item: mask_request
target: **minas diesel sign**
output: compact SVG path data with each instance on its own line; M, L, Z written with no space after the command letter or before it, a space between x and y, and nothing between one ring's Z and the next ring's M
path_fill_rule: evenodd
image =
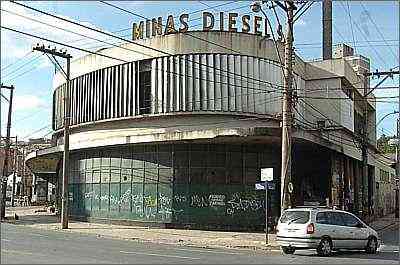
M219 13L219 25L216 27L216 16L209 12L203 12L202 17L202 21L203 31L210 31L214 30L234 32L252 33L258 35L262 35L268 38L270 37L268 30L268 21L262 17L256 16L252 17L248 15L239 16L238 13L228 13L228 17L225 17L224 11ZM171 34L179 32L183 33L189 31L189 14L181 14L178 19L171 15L170 14L164 22L162 17L147 19L138 23L133 23L132 32L132 39L134 40L148 38L159 35Z

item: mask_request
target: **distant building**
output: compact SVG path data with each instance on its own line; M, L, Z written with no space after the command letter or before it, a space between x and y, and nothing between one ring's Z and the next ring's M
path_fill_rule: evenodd
M26 154L39 150L47 148L51 146L50 139L39 138L35 139L30 139L27 141L18 141L16 146L15 141L11 142L10 149L8 174L9 172L8 190L11 195L12 175L15 173L18 184L15 190L15 195L20 196L27 196L36 200L36 194L39 186L43 186L42 181L48 182L35 177L30 170L29 167L23 166L25 165L24 161ZM5 152L4 151L4 138L3 140L2 146L0 149L0 168L1 172L3 171L4 159Z

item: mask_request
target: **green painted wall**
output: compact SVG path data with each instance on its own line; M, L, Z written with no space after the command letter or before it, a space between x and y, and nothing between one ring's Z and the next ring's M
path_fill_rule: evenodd
M264 167L279 168L280 157L271 146L255 145L192 144L152 144L83 151L72 153L70 175L70 204L71 214L76 216L161 223L200 227L206 226L213 227L263 227L265 222L265 191L255 191L255 183L260 181L260 169ZM270 192L270 214L279 215L279 191ZM278 169L275 180L279 180Z
M71 214L75 216L81 216L114 219L125 219L137 221L179 224L191 224L201 226L210 225L233 226L250 227L264 225L265 193L262 191L255 191L253 186L231 185L176 185L172 186L163 184L151 183L120 183L98 184L91 183L89 184L71 184L69 188L73 195L73 199L70 203ZM277 204L270 195L271 204Z

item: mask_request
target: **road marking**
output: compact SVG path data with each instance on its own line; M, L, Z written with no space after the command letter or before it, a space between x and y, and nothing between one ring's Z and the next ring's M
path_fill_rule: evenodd
M13 250L5 249L1 249L1 252L6 252L19 254L22 255L20 254L27 255L35 255L34 253L22 251Z
M29 233L28 235L36 236L41 237L50 237L47 235L40 234L34 233Z
M11 242L11 240L5 239L1 239L1 241L10 242Z
M155 256L162 257L173 258L188 259L195 260L199 260L202 258L197 258L181 256L169 255L157 254L153 253L137 252L132 252L120 251L120 253L125 254L131 254L142 255Z
M242 253L225 252L221 251L217 251L209 250L211 251L206 250L194 249L177 249L175 250L182 251L194 252L211 253L219 254L234 255L242 255Z

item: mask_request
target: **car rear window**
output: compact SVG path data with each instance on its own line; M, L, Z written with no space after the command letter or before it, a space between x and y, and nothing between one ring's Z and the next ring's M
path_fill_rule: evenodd
M282 223L291 223L304 224L308 222L310 218L310 212L308 211L285 211L282 215L280 221Z

